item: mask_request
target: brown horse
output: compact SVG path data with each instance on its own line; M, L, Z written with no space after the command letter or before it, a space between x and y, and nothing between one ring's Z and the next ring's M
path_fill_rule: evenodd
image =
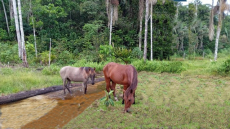
M69 92L70 93L72 92L69 89L69 87L71 83L71 81L78 82L83 82L82 84L85 90L84 92L86 95L87 87L87 83L89 78L91 78L92 84L93 85L94 85L95 73L96 75L95 71L95 68L87 67L78 67L80 68L76 67L66 66L62 68L61 67L60 74L60 75L63 81L63 85L64 95L65 93L65 87Z
M116 84L119 84L124 85L123 92L123 99L122 103L123 105L125 101L125 107L124 111L128 113L128 109L132 106L130 105L135 104L135 89L136 91L138 81L137 76L137 72L134 66L130 65L122 65L117 63L111 62L104 66L103 71L106 83L106 89L108 93L110 90L110 89L114 91L113 94L116 101L118 101L118 100L115 93L115 88ZM110 82L112 82L112 87L110 83Z

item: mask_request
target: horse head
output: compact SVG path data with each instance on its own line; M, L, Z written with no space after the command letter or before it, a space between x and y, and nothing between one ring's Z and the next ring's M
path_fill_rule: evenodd
M125 107L124 111L127 112L128 112L129 109L134 102L134 90L132 89L130 90L126 90L124 97Z
M95 75L96 75L95 68L94 66L94 68L90 68L90 76L92 84L93 85L94 85Z

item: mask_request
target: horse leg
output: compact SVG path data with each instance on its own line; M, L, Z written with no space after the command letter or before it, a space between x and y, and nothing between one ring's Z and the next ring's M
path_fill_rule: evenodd
M112 89L113 91L114 98L117 102L118 100L115 93L115 89L116 83L112 81L111 91Z
M124 104L124 95L126 90L128 86L126 85L124 85L123 92L123 97L122 104Z
M66 85L65 87L66 83L66 79L63 79L63 85L64 94L65 96L65 91Z
M85 93L84 91L85 95L87 91L87 82L88 81L84 82Z
M106 78L105 76L106 88L107 92L110 92L110 78ZM109 97L110 99L110 96Z
M69 88L69 87L71 83L72 82L68 79L66 80L68 81L66 87L70 94L72 94Z
M135 104L135 90L134 93L134 100L133 104Z

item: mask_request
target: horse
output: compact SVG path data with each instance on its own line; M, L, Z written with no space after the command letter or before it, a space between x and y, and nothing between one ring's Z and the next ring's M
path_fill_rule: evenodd
M96 71L95 73L95 68L87 67L79 67L65 66L60 69L60 73L59 71L61 77L63 81L63 85L64 95L65 93L65 88L70 92L68 93L72 94L70 90L69 89L70 84L71 86L71 81L78 82L84 82L82 83L84 90L85 88L84 93L85 95L87 91L87 84L89 77L91 80L93 86L94 84L95 77Z
M114 97L114 98L117 102L118 100L115 93L115 89L116 84L119 84L124 85L123 92L123 99L122 103L123 105L125 101L125 107L124 112L128 112L129 107L130 108L132 104L135 104L135 91L137 87L138 82L137 75L137 71L134 66L130 65L124 65L112 62L111 62L104 66L103 71L106 84L106 89L108 93L110 90L110 89L114 91L113 93ZM112 87L110 83L110 82L112 82Z

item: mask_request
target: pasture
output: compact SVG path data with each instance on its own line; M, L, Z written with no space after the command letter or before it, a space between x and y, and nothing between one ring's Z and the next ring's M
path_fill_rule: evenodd
M221 58L217 62L213 62L208 59L200 60L185 60L181 61L181 66L177 65L178 61L148 61L145 63L142 61L133 61L132 63L138 71L138 84L136 92L136 104L131 106L131 113L123 113L124 105L122 105L122 94L123 86L119 85L116 86L116 94L119 100L118 102L115 102L115 106L106 107L100 100L97 100L90 105L86 110L63 127L64 128L153 128L158 127L171 128L229 128L230 110L230 98L229 89L230 79L226 70L228 69L227 64L228 60ZM62 83L61 77L58 73L61 67L53 65L49 67L45 67L42 71L38 71L33 68L0 68L0 76L1 80L0 87L0 95L6 95L23 91L47 87L55 85L61 85ZM81 61L72 66L85 66L96 67L97 72L100 73L104 65L105 64L88 63ZM105 83L99 87L105 91ZM110 97L114 100L113 95Z
M131 106L131 113L124 114L123 112L124 105L121 104L122 86L117 86L117 94L119 101L115 102L115 106L106 108L100 100L96 101L80 115L67 124L64 128L159 128L161 127L168 128L230 128L229 120L230 118L230 96L229 92L230 78L204 75L188 75L182 76L179 74L162 73L162 74L150 72L139 72L138 77L139 81L136 93L136 104Z

